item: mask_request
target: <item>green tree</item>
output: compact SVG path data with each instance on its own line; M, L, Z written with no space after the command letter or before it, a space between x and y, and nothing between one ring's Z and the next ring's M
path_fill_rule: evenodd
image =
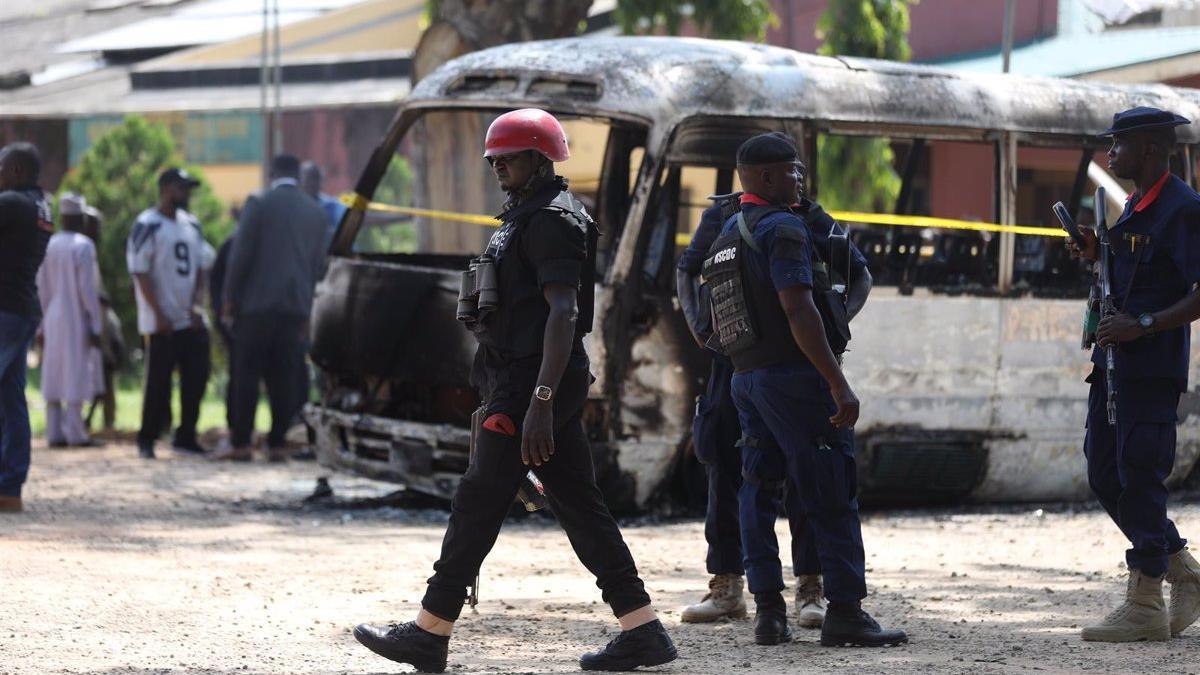
M366 222L356 237L355 249L361 252L374 253L414 253L417 247L417 233L412 217L400 217L384 212L374 211L369 213ZM375 191L373 201L386 205L409 206L413 205L413 171L408 161L402 155L394 155L389 164L389 168Z
M895 157L888 139L822 135L818 140L818 184L820 200L831 208L865 211L884 210L890 211L900 191L901 181L894 168ZM824 41L818 51L824 55L856 56L903 61L911 57L908 42L910 0L832 0L817 23L817 37Z
M685 3L674 0L617 0L616 19L624 33L631 34L664 30L671 35L678 35L685 22L690 21L701 34L712 38L761 41L765 39L767 27L778 24L778 18L772 13L769 0L694 0Z
M83 195L88 203L101 211L104 221L97 250L102 282L123 325L127 339L134 340L136 333L136 308L131 279L126 266L126 243L133 224L139 214L158 202L157 175L168 166L183 166L201 181L201 186L193 191L189 209L202 223L205 238L214 245L224 240L233 229L233 223L200 172L183 162L166 127L148 122L140 116L127 116L122 125L102 136L81 158L77 166L68 173L60 187L60 193L68 191Z

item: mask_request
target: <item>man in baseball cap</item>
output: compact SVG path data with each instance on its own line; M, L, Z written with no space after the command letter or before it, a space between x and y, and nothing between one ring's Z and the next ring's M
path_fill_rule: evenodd
M200 403L209 375L209 338L201 304L201 292L216 253L203 237L200 221L187 210L191 191L200 182L183 169L172 167L163 171L158 178L159 198L156 204L139 215L131 231L127 245L127 267L134 280L138 310L138 328L146 343L146 374L141 427L137 439L139 456L148 459L155 458L154 443L169 424L172 372L180 372L180 424L175 432L172 445L176 451L203 455L204 449L197 443L196 428Z

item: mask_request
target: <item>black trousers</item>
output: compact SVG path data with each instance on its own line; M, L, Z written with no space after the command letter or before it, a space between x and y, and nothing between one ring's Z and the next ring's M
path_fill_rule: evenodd
M234 351L233 334L228 328L218 322L217 329L226 353L226 363L229 371L226 386L224 401L226 409L226 425L231 431L233 427L233 414L234 406L233 402L234 388Z
M196 427L200 403L206 387L210 369L210 342L207 330L203 328L189 328L168 333L150 336L147 344L142 417L142 425L137 437L139 444L153 443L171 422L170 398L173 371L179 369L181 419L173 437L176 444L193 444L196 440Z
M304 317L270 314L238 315L234 323L231 380L233 411L231 415L231 444L237 448L249 446L254 429L255 414L259 398L259 381L265 382L272 420L268 440L269 448L284 447L286 431L299 404L296 369L303 361L303 337Z
M569 366L554 397L555 452L549 461L534 470L545 486L549 507L565 531L578 558L595 577L603 598L618 618L651 603L626 544L597 487L589 447L581 419L590 379L587 369ZM518 435L508 436L485 429L480 432L473 461L461 481L452 502L452 511L438 560L422 603L423 608L444 620L457 620L466 597L466 588L473 582L492 547L528 467L522 464L520 454L520 419L515 419Z

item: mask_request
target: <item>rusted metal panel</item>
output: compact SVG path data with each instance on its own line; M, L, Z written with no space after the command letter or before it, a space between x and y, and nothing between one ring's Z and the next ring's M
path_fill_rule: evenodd
M836 123L886 125L1002 131L1043 135L1088 136L1108 127L1112 112L1142 104L1170 109L1192 119L1200 118L1200 91L1171 88L1164 85L1127 85L998 74L968 74L935 67L849 57L823 57L775 47L737 42L651 37L600 37L511 44L469 54L438 69L415 88L409 101L487 101L501 106L539 104L566 111L605 113L616 111L669 127L697 114L813 119ZM595 101L525 94L538 76L596 82L600 93ZM449 96L446 89L471 74L512 77L519 81L513 91L499 96L486 90ZM1179 136L1185 143L1200 142L1200 128L1182 127Z

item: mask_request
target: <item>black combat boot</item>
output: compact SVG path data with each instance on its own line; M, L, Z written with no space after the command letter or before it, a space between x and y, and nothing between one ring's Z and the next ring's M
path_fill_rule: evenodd
M661 622L655 620L629 630L621 632L600 651L585 654L580 659L580 669L587 671L629 671L641 666L658 666L675 660L678 656L677 650Z
M361 624L354 629L355 638L374 653L396 662L410 664L421 672L441 673L445 670L447 663L449 637L436 635L422 629L414 621L401 624L393 624L383 627Z
M875 647L892 646L907 643L908 639L904 631L883 629L871 616L861 609L860 602L851 603L830 603L826 612L820 640L822 646L831 647L856 646L861 647Z
M790 642L793 636L787 621L787 615L786 604L781 593L761 593L755 594L756 611L755 622L755 642L760 645L775 645Z

